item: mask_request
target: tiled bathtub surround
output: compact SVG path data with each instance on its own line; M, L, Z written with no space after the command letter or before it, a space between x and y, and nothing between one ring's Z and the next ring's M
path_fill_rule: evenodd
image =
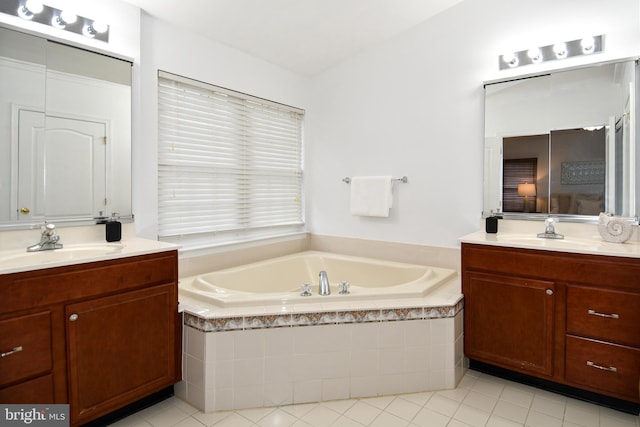
M392 301L377 301L376 307L310 311L298 306L287 313L229 313L207 316L195 314L192 306L185 315L183 367L183 382L176 386L177 395L205 412L221 410L262 407L454 388L464 372L462 319L463 305L457 281L436 291L434 296L410 301L395 301L397 307L385 306ZM430 304L448 299L449 304Z
M240 316L205 318L189 313L184 313L184 325L205 332L218 332L270 328L304 326L312 326L330 324L344 324L412 320L446 318L454 317L464 307L462 299L455 306L425 307L413 307L393 308L326 311L286 314L249 315Z
M175 386L177 395L205 412L221 410L274 406L453 388L464 373L462 318L463 306L460 283L458 278L440 286L423 298L345 302L226 308L217 307L180 295L180 304L185 316L183 363L183 381ZM459 270L459 248L438 248L326 236L309 235L302 238L217 253L180 256L180 275L185 277L305 250L318 250L454 269Z

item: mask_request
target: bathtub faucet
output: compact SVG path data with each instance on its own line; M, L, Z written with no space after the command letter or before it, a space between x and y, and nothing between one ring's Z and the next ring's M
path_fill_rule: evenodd
M326 271L322 270L319 274L319 295L329 295L331 294L329 281Z

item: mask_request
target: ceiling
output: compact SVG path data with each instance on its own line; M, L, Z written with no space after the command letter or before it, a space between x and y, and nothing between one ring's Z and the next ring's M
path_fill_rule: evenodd
M413 27L463 0L200 0L124 0L146 11L150 15L180 28L184 28L302 75L314 75L363 50Z

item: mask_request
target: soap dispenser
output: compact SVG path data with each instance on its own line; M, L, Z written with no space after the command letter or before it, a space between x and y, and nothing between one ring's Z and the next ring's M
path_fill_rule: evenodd
M121 239L121 222L117 220L119 219L117 212L112 214L111 218L105 223L106 237L106 242L119 242Z

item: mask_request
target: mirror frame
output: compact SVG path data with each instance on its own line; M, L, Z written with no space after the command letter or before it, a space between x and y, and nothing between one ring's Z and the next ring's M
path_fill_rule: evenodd
M631 104L632 123L630 127L633 140L632 158L629 163L633 166L635 178L632 182L634 186L631 215L621 217L639 225L640 205L640 152L638 148L640 137L640 116L639 111L640 103L640 57L630 57L615 60L592 63L573 67L569 67L536 73L532 73L501 79L490 80L483 82L483 88L485 92L483 139L484 148L483 153L484 157L483 178L483 204L482 217L484 218L495 215L502 219L517 220L543 220L551 216L559 218L564 222L587 223L598 223L598 215L561 214L551 213L497 212L493 210L487 194L489 186L494 184L490 171L498 168L502 171L503 154L499 153L500 165L495 164L495 153L492 157L489 153L493 150L487 143L486 127L487 123L486 98L486 87L490 85L504 83L533 78L552 75L558 73L626 62L634 62L635 66L633 79L635 92L632 96L633 100ZM498 190L500 201L502 201L502 189Z

